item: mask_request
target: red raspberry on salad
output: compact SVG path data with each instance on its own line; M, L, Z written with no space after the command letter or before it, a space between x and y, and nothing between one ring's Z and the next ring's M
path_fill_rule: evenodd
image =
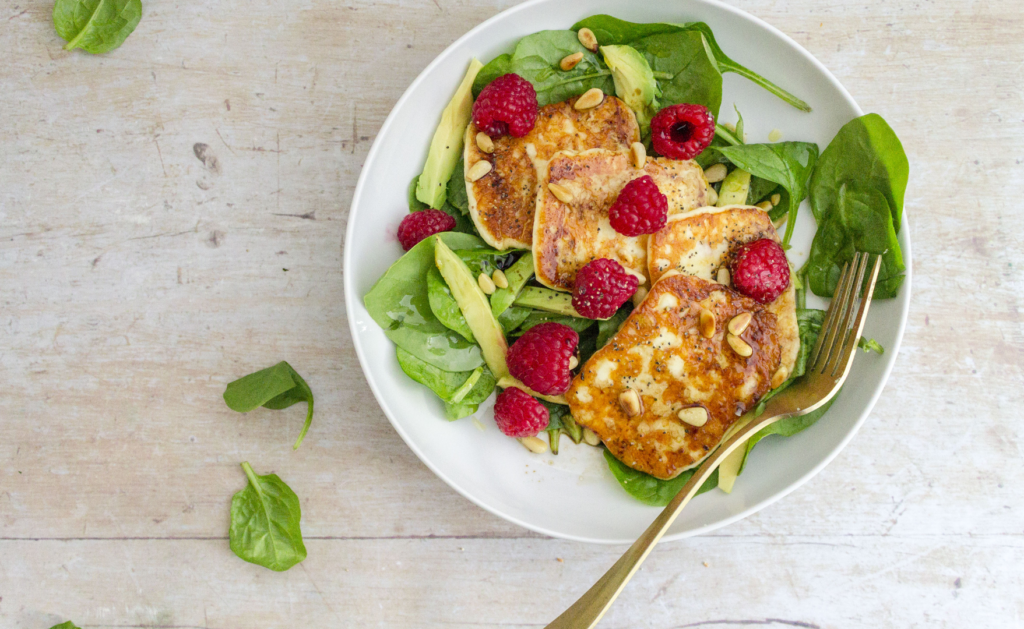
M694 158L710 145L715 133L714 116L705 106L693 104L677 104L662 109L654 117L651 123L652 143L655 150L663 156L678 160L686 160Z
M739 247L735 252L731 265L731 275L733 286L737 291L763 304L772 302L787 289L790 283L790 268L784 251L778 243L767 237Z
M572 376L569 365L579 341L579 336L574 330L560 323L548 322L532 327L517 340L507 351L507 361L510 374L531 389L543 395L559 395L565 393L570 387Z
M404 250L407 251L424 239L435 234L453 230L456 226L455 219L443 211L432 209L427 209L411 213L403 219L398 229L398 238Z
M513 72L496 78L482 90L473 105L472 114L474 124L489 136L494 137L510 134L515 137L524 137L534 128L538 112L538 104L535 90L531 83Z
M629 273L615 260L601 258L589 262L577 272L572 300L573 307L584 317L594 319L606 319L612 316L637 290L639 283L638 277Z
M627 183L623 188L609 210L610 225L619 233L630 237L653 233L663 227L666 223L668 208L667 198L659 189L650 175L645 175Z
M549 413L546 407L521 389L514 387L510 387L498 394L494 407L494 415L496 424L505 435L516 438L534 436L549 425Z

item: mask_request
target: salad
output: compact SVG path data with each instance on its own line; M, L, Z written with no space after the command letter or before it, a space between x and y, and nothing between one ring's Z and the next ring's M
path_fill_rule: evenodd
M649 505L666 505L715 447L762 411L767 400L799 379L823 321L825 311L807 308L806 292L831 297L843 266L857 250L877 254L883 259L874 297L896 297L906 271L897 239L909 166L897 136L880 116L872 113L847 122L823 151L811 142L789 141L748 145L738 103L736 124L720 124L723 72L736 72L800 110L811 111L809 104L726 56L706 23L638 24L596 14L564 30L542 31L522 38L511 51L483 64L475 59L440 118L422 171L409 183L409 210L396 234L405 251L363 298L368 311L393 343L403 373L432 391L451 422L472 416L494 394L494 423L533 453L558 452L561 437L602 448L611 472L629 494ZM767 435L792 436L820 419L829 406L808 415L778 422L751 437L700 489L730 491L751 450ZM797 270L787 259L798 211L807 198L817 226L807 262ZM861 338L862 349L883 353L878 343Z

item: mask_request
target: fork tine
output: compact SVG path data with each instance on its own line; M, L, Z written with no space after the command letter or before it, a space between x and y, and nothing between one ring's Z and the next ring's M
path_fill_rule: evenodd
M857 346L862 335L868 309L870 305L881 264L881 254L876 258L855 320L847 338L840 358L833 370L832 376L840 376L840 380L844 379L849 371Z
M847 263L843 268L836 290L831 301L814 346L808 358L808 364L814 366L818 364L818 359L823 347L826 347L825 342L826 337L834 324L835 320L838 316L840 296L845 294L847 282L851 273L852 263Z
M834 375L840 362L843 358L843 351L847 340L848 330L853 321L858 298L870 256L866 253L856 253L854 260L856 267L856 279L849 288L848 295L840 325L836 329L837 333L823 368L823 373L831 371Z
M848 271L844 276L844 282L837 288L830 305L830 312L835 308L827 323L827 328L824 324L819 334L819 338L825 337L821 349L813 365L813 371L823 373L828 363L830 356L834 354L832 350L839 335L843 318L851 300L851 296L854 292L854 279L860 260L860 255L858 251L849 263Z

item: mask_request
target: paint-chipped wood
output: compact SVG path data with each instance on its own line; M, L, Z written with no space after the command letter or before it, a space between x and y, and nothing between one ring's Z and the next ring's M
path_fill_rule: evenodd
M282 628L289 627L542 627L616 559L621 550L544 539L490 515L453 492L418 462L373 403L348 336L342 295L341 242L354 184L375 133L404 88L437 53L471 27L514 2L504 0L148 2L138 29L119 50L101 57L65 52L50 23L51 2L17 0L0 8L5 61L0 76L0 628L44 629L68 618L89 629L124 627ZM902 137L913 168L908 196L915 260L912 313L897 366L872 416L844 452L814 480L774 506L715 534L658 548L601 627L1013 627L1024 623L1023 425L1024 283L1022 71L1024 16L1014 3L735 0L735 5L769 21L806 47L833 71L866 110L881 112ZM230 496L244 485L241 460L280 474L301 497L309 559L278 575L234 558L226 543ZM234 414L220 400L227 381L284 359L297 367L318 395L315 422L300 451L291 451L304 409Z

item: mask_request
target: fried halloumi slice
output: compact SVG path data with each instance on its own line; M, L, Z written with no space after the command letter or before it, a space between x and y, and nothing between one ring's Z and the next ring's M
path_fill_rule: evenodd
M590 358L573 381L566 396L574 420L596 432L613 455L628 466L662 479L670 479L698 464L719 445L726 431L769 390L774 375L778 371L785 345L792 342L769 309L723 285L692 276L670 273L654 284L644 301L634 310L617 334ZM753 316L739 337L753 350L749 357L742 357L726 340L728 322L744 312ZM679 411L699 405L708 415L707 422L698 428L679 419ZM630 417L620 403L620 396L631 388L640 398L640 414ZM707 339L700 330L700 311L710 311L716 320L714 333Z
M712 281L717 281L719 269L730 267L732 252L739 246L764 238L771 238L777 242L781 240L767 212L755 206L734 205L723 207L705 207L669 217L665 227L650 236L648 243L648 270L652 280L657 281L663 274L674 271ZM792 372L799 350L799 333L797 324L795 302L795 289L792 282L783 294L767 306L768 311L776 316L781 334L784 339L781 366L787 374Z
M487 243L500 250L511 248L529 248L532 243L538 172L546 170L548 161L557 151L601 148L626 151L632 143L640 140L639 126L631 109L619 99L609 95L596 107L580 111L573 108L576 98L540 107L535 126L528 135L518 138L507 135L492 140L494 151L488 154L477 145L476 136L479 130L472 122L467 127L464 144L465 174L479 161L486 160L493 166L488 174L474 182L467 182L470 214L480 234Z
M707 183L701 168L694 161L681 161L662 158L647 158L643 169L636 169L631 154L600 149L578 152L563 151L552 157L545 172L541 173L534 228L533 247L537 280L552 289L569 291L573 290L576 272L593 259L606 258L617 260L628 272L637 276L643 286L647 281L647 235L629 237L618 233L610 225L608 211L622 188L631 180L648 174L667 198L669 216L703 206L707 198ZM548 184L556 184L569 198L568 203L555 196Z

